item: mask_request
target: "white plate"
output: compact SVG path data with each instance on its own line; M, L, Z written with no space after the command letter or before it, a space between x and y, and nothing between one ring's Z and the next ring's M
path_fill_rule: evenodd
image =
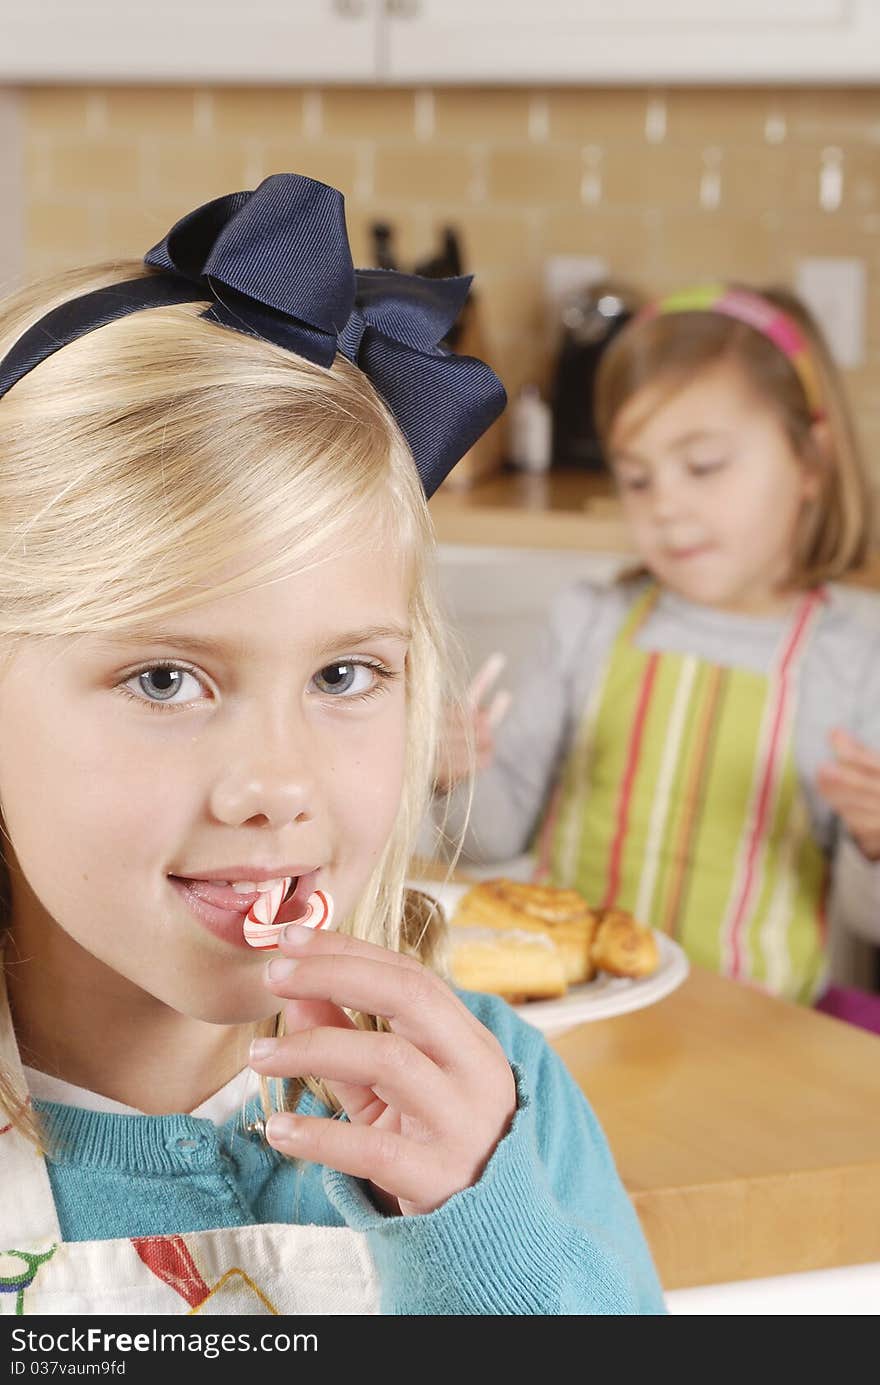
M513 1007L518 1015L549 1037L557 1036L583 1023L612 1017L648 1006L660 1000L681 985L689 973L688 960L680 946L667 935L654 931L659 953L658 969L649 976L638 979L616 978L600 972L592 982L570 987L566 995L555 1000L535 1001ZM470 884L447 884L429 880L411 879L408 885L438 900L450 920L460 897L470 888Z

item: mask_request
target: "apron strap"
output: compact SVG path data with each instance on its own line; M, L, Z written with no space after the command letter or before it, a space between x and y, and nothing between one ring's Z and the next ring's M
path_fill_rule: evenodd
M759 864L777 787L789 739L793 732L793 712L800 666L828 593L823 586L808 592L798 606L769 675L769 688L760 735L762 749L760 773L753 785L752 799L748 806L747 830L742 840L736 888L728 903L722 925L722 943L726 974L739 981L745 974L744 937L759 881Z
M596 681L586 709L581 715L573 750L574 755L580 760L584 760L601 703L606 675L615 649L634 640L638 631L648 618L659 598L660 590L658 583L650 582L629 608L614 638L611 650L600 675ZM532 883L545 884L551 882L553 846L565 788L564 776L560 776L552 790L531 845L535 861L531 876Z
M661 590L659 584L653 581L648 584L646 588L635 600L626 615L620 627L614 643L629 642L633 641L642 627L649 618L659 599Z
M0 1201L0 1251L18 1250L61 1243L62 1238L44 1155L7 1115L0 1115L0 1185L8 1192L14 1189L14 1196L4 1196ZM0 953L0 1070L15 1093L22 1111L30 1105L30 1096L24 1076L13 1027L5 980L5 970Z

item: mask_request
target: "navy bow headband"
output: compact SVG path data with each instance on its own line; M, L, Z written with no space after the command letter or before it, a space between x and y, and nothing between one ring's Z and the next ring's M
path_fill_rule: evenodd
M440 345L462 309L471 277L434 280L388 270L354 270L345 224L343 197L336 189L298 174L275 174L264 180L255 191L231 194L208 203L185 215L143 259L157 273L102 288L63 303L27 330L0 363L0 397L40 362L73 340L129 313L166 304L205 300L212 304L202 316L232 329L269 340L320 365L329 367L337 351L361 368L388 405L411 449L427 496L432 494L462 455L503 411L507 395L492 369L475 358L453 355Z

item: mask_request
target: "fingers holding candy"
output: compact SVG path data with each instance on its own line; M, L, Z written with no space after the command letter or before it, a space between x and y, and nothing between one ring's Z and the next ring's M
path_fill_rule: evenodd
M267 982L271 990L284 999L300 1002L327 1002L339 1008L382 1017L398 1033L422 1047L433 1060L452 1069L458 1066L463 1030L469 1042L479 1039L497 1047L497 1042L441 978L413 958L342 934L316 934L292 925L282 939L283 956L273 960L267 970Z
M309 934L294 928L282 941L283 958L277 958L266 981L272 991L288 1000L285 1017L292 1032L278 1040L263 1041L250 1060L256 1070L275 1077L320 1077L333 1090L350 1120L344 1123L280 1112L266 1129L270 1142L282 1152L323 1163L372 1182L381 1206L409 1215L434 1210L456 1192L476 1181L515 1111L515 1086L507 1058L494 1036L483 1027L446 984L411 958L337 934ZM345 1013L348 1009L385 1017L388 1032L357 1029Z

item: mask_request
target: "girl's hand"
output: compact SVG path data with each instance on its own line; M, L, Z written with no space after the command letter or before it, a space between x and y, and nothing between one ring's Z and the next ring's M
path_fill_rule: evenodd
M281 937L282 956L269 963L267 986L285 1001L287 1034L281 1039L256 1041L250 1064L259 1073L278 1078L323 1078L340 1102L350 1122L285 1113L273 1114L265 1129L269 1143L285 1155L316 1162L370 1182L378 1205L386 1212L413 1215L432 1212L455 1193L475 1183L510 1124L517 1105L512 1068L497 1040L467 1009L444 982L413 959L335 932L324 933L291 924ZM342 1007L384 1017L391 1027L387 1034L357 1030Z
M842 729L831 732L830 741L838 759L819 768L817 783L821 793L839 816L865 856L872 861L880 860L880 755L862 744Z
M469 686L465 710L452 707L446 709L439 744L435 774L435 788L442 793L448 792L469 772L468 739L469 732L474 744L476 769L481 770L489 767L494 756L494 731L508 711L512 695L506 690L499 690L487 707L482 706L481 702L505 665L506 657L496 651L485 661Z

